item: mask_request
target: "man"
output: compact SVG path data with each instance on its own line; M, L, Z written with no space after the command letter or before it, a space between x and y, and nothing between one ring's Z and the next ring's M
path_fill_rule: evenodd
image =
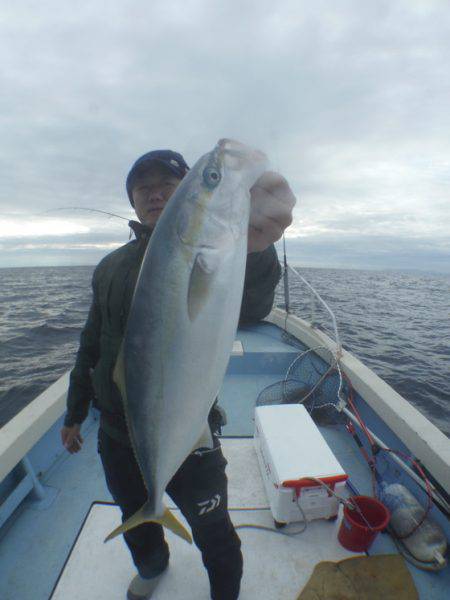
M109 491L122 511L122 521L126 520L146 502L147 494L129 439L120 393L111 377L123 335L140 266L152 231L167 202L189 169L182 156L169 150L157 150L144 155L135 162L127 176L126 189L139 221L129 221L137 238L106 256L95 269L92 282L93 299L88 318L82 333L75 366L71 373L66 414L61 434L63 444L71 454L78 452L83 442L79 427L86 417L92 399L101 413L98 447ZM188 521L208 573L212 600L234 600L238 597L243 564L239 538L232 524L227 507L227 479L225 473L226 460L223 456L217 434L223 424L223 412L215 403L209 416L209 423L214 439L214 449L189 455L167 487L167 492ZM295 199L286 181L278 174L267 172L261 176L251 190L251 210L248 241L248 254L240 322L256 321L265 317L271 310L274 298L274 290L280 278L280 268L273 244L292 221L292 211ZM142 600L150 598L169 562L169 550L162 527L155 523L147 523L125 533L124 538L138 571L128 588L128 600ZM212 498L218 495L222 500L211 512L199 511L199 499Z

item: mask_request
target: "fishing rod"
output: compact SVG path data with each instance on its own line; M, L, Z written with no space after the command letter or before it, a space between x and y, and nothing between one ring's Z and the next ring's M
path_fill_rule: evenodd
M389 452L391 457L399 467L413 479L428 495L432 496L435 503L442 512L448 516L450 511L450 505L447 498L447 494L442 494L439 489L430 482L427 477L421 477L399 456L392 450L377 436L368 428L362 420L345 406L346 403L341 400L340 406L333 407L343 413L356 425L366 433L370 443L370 435L378 447L384 451ZM334 366L340 374L342 367L340 363L342 356L342 348L337 328L337 323L334 314L315 289L298 273L287 263L286 254L286 248L284 243L284 253L285 273L287 269L295 276L303 282L325 307L332 317L337 351L329 349L334 359L332 367ZM287 297L285 305L289 306L289 300ZM287 276L286 274L284 283L286 288ZM342 382L342 376L340 375L340 382ZM346 376L349 384L351 383ZM341 383L339 387L341 390Z
M383 450L389 452L391 457L427 494L431 494L435 502L448 517L450 514L450 505L431 482L427 479L429 490L424 482L424 479L420 477L398 456L375 434L370 429L365 426L368 432L378 446ZM344 407L342 410L350 420L362 430L365 431L358 419L351 411Z
M286 250L286 241L284 231L283 232L283 243L284 265L284 270L283 277L284 283L285 305L286 313L289 314L290 312L290 302L289 287L288 268Z
M129 219L120 215L99 209L90 208L84 207L60 207L58 208L48 209L39 213L36 213L36 215L42 215L51 212L66 210L79 210L92 212L96 212L100 213L119 218L124 220L129 221Z

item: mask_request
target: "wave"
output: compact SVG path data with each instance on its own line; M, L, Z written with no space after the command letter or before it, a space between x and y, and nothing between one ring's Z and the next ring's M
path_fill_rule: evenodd
M402 273L325 269L301 269L306 278L327 301L337 317L342 344L421 411L444 432L450 435L450 382L448 378L450 335L447 300L450 280L431 275L421 276ZM11 414L10 408L33 399L41 391L40 385L49 385L58 372L71 368L78 345L80 332L87 316L91 294L92 266L63 268L15 270L8 271L6 286L9 296L0 304L0 381L9 387L7 395L0 395L0 423L5 421L4 413ZM310 319L310 295L302 285L290 279L291 308L293 313L303 318ZM330 319L317 302L315 314L325 332L333 337ZM276 303L283 305L283 280L276 292Z

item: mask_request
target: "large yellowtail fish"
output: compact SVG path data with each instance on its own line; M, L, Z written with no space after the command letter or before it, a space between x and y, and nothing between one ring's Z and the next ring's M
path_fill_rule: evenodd
M191 535L163 504L163 495L167 485L189 454L199 447L212 448L214 443L206 420L223 381L237 328L244 284L250 204L249 190L267 167L265 155L232 140L220 140L215 148L199 160L181 183L167 204L151 237L138 277L122 346L114 371L114 380L121 391L130 437L148 494L147 502L131 517L107 537L106 541L145 522L158 522L192 544Z

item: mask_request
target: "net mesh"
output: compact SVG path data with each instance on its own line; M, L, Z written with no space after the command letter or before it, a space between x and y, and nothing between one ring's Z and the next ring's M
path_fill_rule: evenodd
M331 366L313 351L309 350L300 354L291 364L284 379L274 383L263 389L258 396L256 406L299 403L304 404L309 413L313 416L315 421L324 424L342 422L341 414L335 409L339 399L338 395L340 387L345 395L345 384L342 385L340 375L333 362Z

